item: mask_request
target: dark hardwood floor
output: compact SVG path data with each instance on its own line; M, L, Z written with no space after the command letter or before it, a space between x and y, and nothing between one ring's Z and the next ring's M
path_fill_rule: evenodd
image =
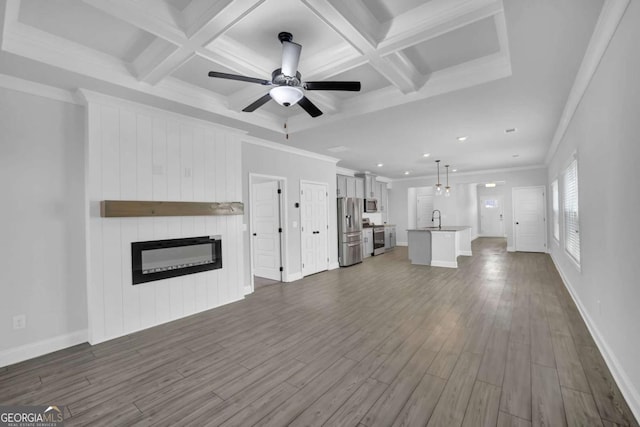
M405 248L365 260L363 264L314 275L297 282L262 287L242 301L95 346L80 345L0 370L0 405L57 404L66 406L67 425L169 425L280 426L289 425L368 426L594 426L637 425L548 255L527 253L506 253L503 239L482 238L473 242L474 257L459 257L459 270L410 265Z

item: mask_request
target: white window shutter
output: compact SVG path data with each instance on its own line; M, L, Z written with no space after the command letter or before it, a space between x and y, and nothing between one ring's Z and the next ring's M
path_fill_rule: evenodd
M565 248L568 254L579 264L580 262L580 241L579 218L578 187L578 176L577 159L573 159L567 168L564 175L564 224Z

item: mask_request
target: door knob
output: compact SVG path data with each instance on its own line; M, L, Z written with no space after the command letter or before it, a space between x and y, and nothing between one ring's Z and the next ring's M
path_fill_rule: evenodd
M257 234L255 233L253 233L253 236L257 236Z
M516 225L519 225L519 222L516 222Z

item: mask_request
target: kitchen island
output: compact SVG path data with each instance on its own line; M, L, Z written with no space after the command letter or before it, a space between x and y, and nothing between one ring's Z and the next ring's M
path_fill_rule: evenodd
M434 227L408 229L408 244L409 258L412 264L454 268L458 267L457 256L471 256L471 238L470 233L471 227L467 226L444 226L440 228Z

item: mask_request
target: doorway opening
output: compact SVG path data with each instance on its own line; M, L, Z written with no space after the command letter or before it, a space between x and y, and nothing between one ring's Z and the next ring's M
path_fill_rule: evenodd
M280 177L255 174L250 174L249 186L250 196L250 225L252 292L257 288L283 282L287 274L286 261L286 220L285 216L286 196L286 178Z

